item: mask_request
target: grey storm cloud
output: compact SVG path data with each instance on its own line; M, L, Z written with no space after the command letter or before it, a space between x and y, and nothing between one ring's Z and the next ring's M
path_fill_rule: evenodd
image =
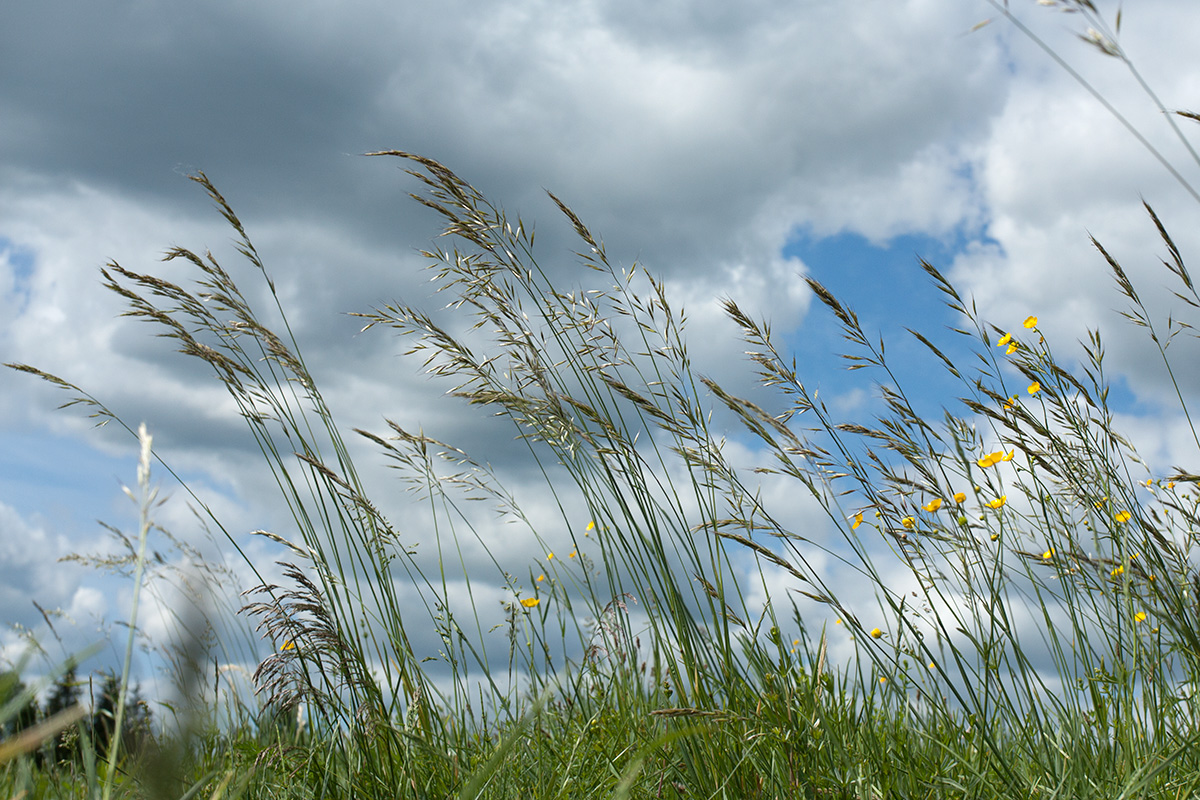
M437 230L430 215L404 197L415 186L390 163L357 155L394 146L439 158L511 210L537 222L547 269L574 269L569 232L542 190L562 196L607 241L618 263L641 262L683 287L688 298L703 303L725 294L792 325L805 307L800 281L805 265L778 255L797 219L822 191L895 181L897 163L934 163L934 186L957 181L953 138L971 131L1003 98L1001 67L993 39L961 37L976 16L943 3L869 3L855 10L765 2L734 11L719 3L674 4L650 10L623 3L558 4L533 1L504 3L202 4L126 3L22 5L5 11L0 90L5 130L0 145L0 235L38 250L29 298L60 310L59 318L19 314L8 337L18 360L37 361L65 375L112 375L107 389L143 417L170 420L163 441L189 419L209 426L218 407L189 388L200 370L174 357L141 326L114 326L112 302L67 296L63 283L95 293L94 269L110 258L131 269L178 277L178 269L153 265L153 255L172 245L213 249L227 267L234 261L215 215L181 175L203 168L233 203L262 253L315 368L339 384L366 379L358 397L384 394L416 377L393 357L401 347L381 336L359 337L346 313L396 299L432 303L415 249L428 245ZM958 222L901 216L895 226L945 228ZM117 378L139 366L156 371L151 384ZM928 149L944 145L944 158L930 160ZM102 207L105 231L92 230Z

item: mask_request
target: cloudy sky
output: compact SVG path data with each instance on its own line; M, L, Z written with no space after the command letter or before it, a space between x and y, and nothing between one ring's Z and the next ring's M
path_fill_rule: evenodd
M954 322L917 266L918 255L933 262L1001 328L1036 313L1048 338L1066 352L1094 326L1105 330L1116 399L1152 468L1195 462L1145 340L1118 319L1123 303L1087 237L1094 234L1140 280L1155 311L1168 311L1161 243L1139 204L1152 203L1187 256L1200 242L1196 203L1115 119L1026 37L996 13L984 0L669 2L506 0L499 2L199 2L8 3L0 13L0 361L30 363L84 387L132 424L147 421L162 453L236 533L287 526L253 447L210 378L142 325L118 317L123 305L102 287L98 268L108 261L175 280L183 267L158 262L166 247L210 248L223 262L236 263L228 228L187 175L203 169L237 210L274 278L308 363L345 428L384 429L384 417L478 449L504 474L515 451L486 419L444 399L396 340L347 316L393 300L436 308L419 254L439 232L434 216L406 198L417 186L390 161L360 154L395 147L441 160L513 214L536 222L543 263L566 281L576 281L569 232L544 192L550 189L602 236L615 263L643 265L662 277L692 318L695 356L702 371L739 381L735 329L720 318L719 301L729 296L772 327L801 356L802 377L847 414L870 411L870 381L847 375L829 355L840 342L804 286L805 275L827 284L906 357L905 326L936 336ZM128 607L128 586L57 559L109 546L97 518L132 532L134 510L119 488L134 481L136 444L114 425L98 431L75 410L55 410L67 397L23 374L0 372L0 618L54 642L37 607L59 611L57 652L79 648ZM1200 9L1170 0L1147 0L1125 10L1120 43L1168 108L1198 110ZM1013 12L1100 90L1190 179L1199 171L1124 66L1080 41L1081 18L1026 0L1013 0ZM164 507L161 522L183 537L197 528L182 501ZM1191 397L1200 386L1200 371L1179 375ZM15 631L4 631L7 658L20 651ZM923 402L947 403L933 384ZM1116 4L1097 3L1111 22ZM279 553L255 544L266 562Z

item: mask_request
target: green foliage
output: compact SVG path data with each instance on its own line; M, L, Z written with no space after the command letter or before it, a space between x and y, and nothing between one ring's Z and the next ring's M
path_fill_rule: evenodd
M0 711L0 735L13 736L35 724L38 716L38 708L36 698L29 693L26 685L16 670L0 672Z
M108 755L110 746L114 743L118 705L121 698L121 680L119 675L110 672L104 676L89 719L89 734L96 751L103 755ZM130 687L125 703L119 747L124 753L138 753L149 743L153 728L152 712L149 705L142 697L140 689L135 685Z

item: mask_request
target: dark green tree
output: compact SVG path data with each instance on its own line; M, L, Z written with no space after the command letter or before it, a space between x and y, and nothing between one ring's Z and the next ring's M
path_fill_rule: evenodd
M129 688L124 715L122 738L122 747L128 754L140 755L152 742L152 712L148 702L143 698L139 684L133 684Z
M81 685L76 676L76 670L74 666L70 666L54 683L51 692L47 697L44 712L45 716L49 717L78 703L81 696Z
M71 665L54 683L43 710L43 715L47 718L78 703L82 692L81 683L77 680L75 666ZM58 735L50 746L54 760L59 762L71 759L79 753L79 736L77 727L71 727Z
M106 755L115 738L116 712L120 694L120 677L111 672L104 675L99 694L95 697L90 724L90 733L97 753L102 756ZM138 754L150 740L152 714L137 685L130 685L123 716L120 746L126 754Z
M25 702L5 719L0 719L0 736L10 736L33 725L37 721L38 710L35 698L30 696ZM0 672L0 709L4 709L11 702L17 699L27 688L17 672L13 671Z
M93 709L90 723L91 737L98 754L103 755L107 753L109 744L113 737L113 732L115 725L116 708L120 690L120 680L114 673L108 672L103 679L99 695L94 698Z

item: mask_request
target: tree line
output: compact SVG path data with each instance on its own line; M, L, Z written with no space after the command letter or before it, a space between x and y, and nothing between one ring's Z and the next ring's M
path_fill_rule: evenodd
M152 713L138 686L131 684L126 704L120 738L115 735L116 708L120 693L120 677L112 672L80 679L73 666L57 678L40 704L34 695L15 708L10 708L28 689L16 671L0 671L0 739L8 739L46 719L79 704L91 707L91 711L79 724L68 728L44 743L33 755L38 763L71 761L81 757L86 740L98 755L107 754L111 745L118 740L123 753L137 753L150 741L152 730Z

